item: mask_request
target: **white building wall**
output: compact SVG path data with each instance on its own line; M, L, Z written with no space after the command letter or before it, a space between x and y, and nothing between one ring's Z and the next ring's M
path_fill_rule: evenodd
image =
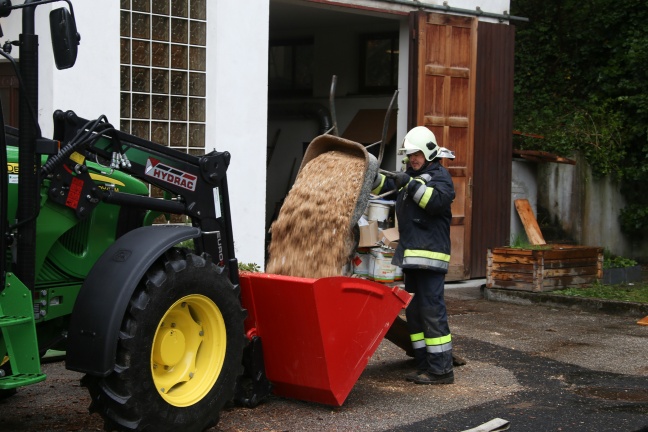
M112 0L93 0L92 2L84 1L77 1L73 3L78 32L82 35L76 65L72 68L60 71L56 69L52 52L49 25L49 12L54 9L65 6L64 2L37 6L35 16L35 30L38 35L39 47L39 108L38 113L40 126L45 137L52 135L52 114L55 109L72 110L84 118L95 118L102 114L107 115L109 120L115 124L119 125L119 9ZM22 25L22 10L15 10L1 23L5 36L3 40L18 40ZM19 60L19 49L15 46L11 55Z
M399 93L396 107L408 107L409 102L408 93L408 83L409 77L408 70L410 61L409 54L409 24L408 20L403 19L400 24L399 37L399 62L398 89ZM402 139L407 132L407 110L403 108L397 118L396 133L397 153ZM391 167L386 165L385 169L397 171L402 168L402 156L394 155L395 162Z
M208 37L207 60L208 79L207 92L207 152L214 147L220 151L230 151L232 158L228 173L228 178L236 255L240 262L257 264L263 267L265 251L265 222L267 106L267 63L269 20L269 0L255 0L243 8L239 0L208 1Z
M263 264L265 245L265 210L267 91L267 61L269 0L255 0L252 13L237 0L208 1L207 120L207 150L229 151L232 155L228 178L236 255L240 262ZM72 110L84 118L96 118L103 113L118 128L120 113L120 9L114 0L73 1L78 31L81 37L77 62L73 68L59 71L54 66L49 33L49 11L64 4L38 6L36 14L36 29L39 36L39 120L44 137L52 136L52 114L55 109ZM4 38L17 40L21 30L21 11L14 11L10 17L2 20ZM18 49L14 48L13 56L18 57Z
M48 76L52 77L51 96L47 97L47 89L40 88L42 113L52 113L55 109L72 110L82 117L89 119L98 118L103 113L115 127L119 128L120 112L120 11L113 0L94 0L90 1L77 1L73 3L78 32L81 36L76 65L72 68L60 71L56 69L49 47L49 74L40 73L44 80ZM51 135L51 129L42 130L46 136ZM41 52L41 66L44 62L45 53ZM51 117L49 123L41 122L41 127L51 124Z

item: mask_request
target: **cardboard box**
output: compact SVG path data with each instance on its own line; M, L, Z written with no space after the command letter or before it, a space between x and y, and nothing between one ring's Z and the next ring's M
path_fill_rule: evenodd
M399 233L397 228L389 228L381 231L381 238L380 242L386 247L391 249L395 249L397 247L399 239Z
M375 247L378 243L380 239L379 235L378 224L376 221L371 221L366 225L359 226L360 234L360 239L358 247Z

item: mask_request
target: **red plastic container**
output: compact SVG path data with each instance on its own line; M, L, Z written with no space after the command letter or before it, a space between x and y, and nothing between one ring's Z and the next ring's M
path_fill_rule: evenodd
M406 307L410 300L410 295L404 290L357 278L335 277L316 279L300 278L259 273L241 274L242 301L249 314L246 323L246 331L261 336L267 378L273 383L273 392L281 396L338 406L342 405L373 354L402 308Z

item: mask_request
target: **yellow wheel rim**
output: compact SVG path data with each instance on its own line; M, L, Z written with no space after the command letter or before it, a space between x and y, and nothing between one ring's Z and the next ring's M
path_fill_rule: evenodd
M202 295L188 295L175 302L168 310L158 325L154 338L151 354L151 372L156 388L163 399L170 404L179 407L191 406L207 395L214 385L221 372L226 352L226 329L224 320L219 308L211 299Z

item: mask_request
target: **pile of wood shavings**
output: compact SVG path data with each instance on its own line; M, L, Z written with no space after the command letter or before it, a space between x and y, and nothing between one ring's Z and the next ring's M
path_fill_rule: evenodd
M340 275L354 247L350 224L364 180L365 170L365 160L339 151L330 151L321 154L313 159L302 169L284 203L277 219L271 226L272 240L269 247L269 260L266 269L266 273L315 278Z

